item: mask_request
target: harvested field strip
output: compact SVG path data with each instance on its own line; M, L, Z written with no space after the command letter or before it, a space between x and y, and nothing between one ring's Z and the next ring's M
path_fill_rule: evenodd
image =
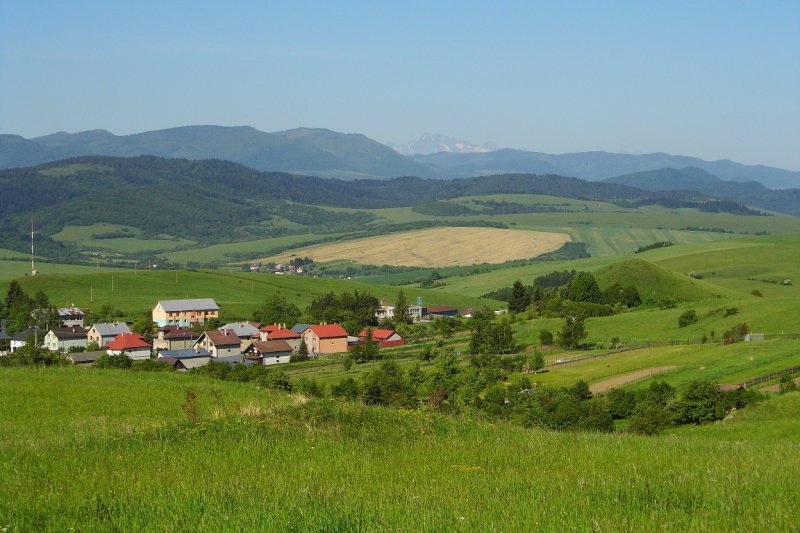
M317 262L350 261L362 264L433 267L440 267L488 263L502 263L506 261L531 258L550 251L556 250L570 240L569 234L476 227L447 227L391 234L302 248L263 259L263 261L286 262L297 256L309 256Z

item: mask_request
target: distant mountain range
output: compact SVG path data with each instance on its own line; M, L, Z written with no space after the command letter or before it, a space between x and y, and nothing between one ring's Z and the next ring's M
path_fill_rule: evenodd
M442 148L440 152L405 156L396 150L360 134L345 134L323 129L301 128L271 133L263 132L250 127L186 126L123 136L118 136L104 130L94 130L71 134L62 132L30 139L15 135L0 135L0 168L25 167L82 155L99 155L125 157L148 155L172 158L230 160L258 170L344 178L413 176L451 179L503 173L557 174L595 181L623 175L665 169L699 168L725 181L744 182L756 181L769 188L800 188L800 172L759 165L745 165L728 160L706 161L692 157L660 153L636 155L595 152L549 154L520 150L504 149L481 152L480 148L442 137L427 136L406 151L426 151L437 145Z
M800 216L800 188L777 190L770 189L755 181L743 182L725 181L716 176L697 167L689 167L682 169L667 168L629 174L608 178L604 182L627 186L651 192L670 191L695 191L709 196L779 212Z

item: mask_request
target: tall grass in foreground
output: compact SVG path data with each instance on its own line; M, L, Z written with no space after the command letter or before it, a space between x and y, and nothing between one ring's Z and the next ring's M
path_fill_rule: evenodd
M662 438L545 432L430 415L270 394L247 385L200 380L186 376L82 371L78 369L3 369L0 373L0 393L19 400L0 419L0 527L9 526L11 531L118 530L310 531L403 530L409 531L730 530L788 531L798 526L800 494L796 489L800 462L800 394L788 394L719 424L678 431ZM197 392L197 422L189 422L183 413L188 391Z

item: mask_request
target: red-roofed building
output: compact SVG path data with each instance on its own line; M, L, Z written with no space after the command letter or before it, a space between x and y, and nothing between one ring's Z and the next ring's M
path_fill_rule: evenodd
M151 352L151 346L145 341L141 335L133 333L124 333L118 335L106 345L107 353L112 356L126 355L133 360L146 360L150 358Z
M347 340L348 336L347 332L339 324L328 324L324 325L312 325L304 331L303 335L309 354L326 354L347 352L348 347Z
M266 335L267 340L280 340L284 341L290 345L293 351L297 351L301 343L303 336L297 333L296 333L290 329L284 328L280 328L261 335Z
M371 332L373 342L377 343L379 347L390 347L403 345L405 341L396 331L389 329L372 329ZM365 342L368 336L369 328L368 328L361 331L358 336L361 343Z

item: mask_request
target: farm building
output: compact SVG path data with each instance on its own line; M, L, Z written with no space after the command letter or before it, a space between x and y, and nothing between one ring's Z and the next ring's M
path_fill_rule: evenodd
M309 354L326 354L347 352L348 346L348 334L339 324L328 324L326 325L314 325L310 326L304 331L303 335Z
M364 329L358 335L360 342L365 342L371 331L372 339L379 347L386 347L399 346L405 343L404 339L395 331L391 329L372 329L374 330Z
M103 350L97 350L99 351L79 352L75 352L67 354L67 358L75 365L88 366L92 365L96 360L105 355L107 355L107 351Z
M458 315L458 309L450 306L428 306L425 316L434 317L439 317L443 316L454 317Z
M201 299L163 300L157 302L152 311L152 320L157 323L160 327L171 324L187 327L199 323L204 323L209 320L219 317L219 307L213 299L209 298Z

